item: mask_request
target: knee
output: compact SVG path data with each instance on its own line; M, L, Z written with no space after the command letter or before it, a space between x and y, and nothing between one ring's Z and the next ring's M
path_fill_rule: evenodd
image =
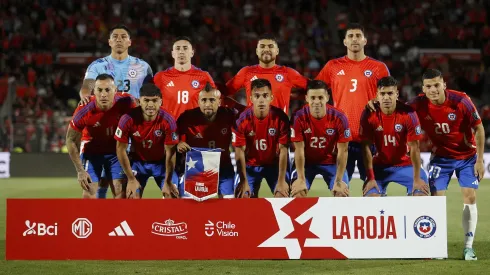
M464 203L467 204L475 204L476 202L476 190L472 189L473 190L464 192Z
M96 199L97 197L95 192L92 193L88 191L84 190L83 191L82 198L85 199Z

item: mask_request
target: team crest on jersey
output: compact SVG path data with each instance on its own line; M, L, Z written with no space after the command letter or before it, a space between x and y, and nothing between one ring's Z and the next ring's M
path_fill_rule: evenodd
M268 132L270 136L274 136L276 133L276 129L274 128L270 128L269 127Z
M162 131L159 129L160 130L155 130L154 132L155 136L160 137L162 135Z
M198 88L199 86L199 81L195 80L194 79L191 83L192 87L194 88Z
M335 134L335 130L333 129L327 129L326 131L327 135L334 135Z
M401 132L403 128L404 127L400 124L395 124L395 131L397 132Z
M417 127L416 125L415 131L416 135L420 135L422 133L420 125L418 125Z
M344 132L344 134L345 138L349 138L351 135L350 129L346 129Z
M275 78L278 82L282 82L284 80L284 76L281 74L276 74Z
M372 76L372 71L370 70L365 70L364 73L365 76L369 78L370 77Z
M449 113L448 115L448 119L452 121L456 120L456 114L452 113Z
M177 133L175 132L173 132L171 136L172 136L172 140L174 141L178 139Z
M227 133L227 128L222 128L221 133L223 134L221 135L226 135Z
M137 74L136 70L132 69L131 68L128 72L128 75L133 78L134 78L138 75Z

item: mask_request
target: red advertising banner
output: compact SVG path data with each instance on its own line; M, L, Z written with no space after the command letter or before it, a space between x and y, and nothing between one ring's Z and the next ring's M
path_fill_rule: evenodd
M93 200L71 199L7 199L7 225L6 260L152 260L175 259L317 259L433 257L447 257L447 241L445 219L445 199L442 208L426 214L427 207L419 208L387 198L371 200L367 198L304 198L296 199L287 198L283 199L218 199L199 202L192 200ZM412 204L426 206L430 201L413 200L413 198L398 198L411 200ZM413 214L399 212L407 209L425 212ZM350 215L353 210L357 215Z

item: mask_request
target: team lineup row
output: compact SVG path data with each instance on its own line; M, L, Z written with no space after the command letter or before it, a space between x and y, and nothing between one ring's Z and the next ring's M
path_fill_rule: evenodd
M221 195L255 196L262 178L266 179L275 196L289 196L289 176L294 177L290 191L293 196L305 196L315 174L322 174L336 196L348 196L348 184L357 163L362 179L366 179L363 193L368 196L384 195L389 181L399 182L407 187L407 191L415 195L428 193L428 180L432 195L444 195L451 176L455 172L459 179L464 199L463 226L465 233L464 259L476 260L472 246L477 217L476 202L476 190L483 175L483 155L484 133L480 118L469 98L464 93L448 90L440 72L436 70L427 70L423 77L423 93L408 105L397 101L397 82L390 76L386 65L365 55L363 50L367 42L362 26L353 24L348 27L343 41L347 51L346 56L329 61L315 79L322 81L309 81L293 69L275 64L279 50L277 41L271 36L264 36L258 39L257 46L258 65L245 67L221 89L222 96L208 73L192 66L191 61L194 52L191 41L185 37L177 38L171 48L175 66L154 75L147 63L127 54L131 42L129 29L121 25L111 29L109 40L111 55L94 61L88 68L81 91L82 100L88 105L78 107L68 131L67 146L78 173L86 197L104 196L104 188L95 191L102 172L113 179L116 195L123 196L121 179L128 174L127 194L131 198L137 196L138 186L146 183L145 175L165 171L167 177L159 177L165 196L177 196L178 191L171 180L175 162L172 158L176 143L178 152L184 152L194 147L223 148L220 173L229 183L220 185ZM428 179L420 169L418 142L423 132L427 135L435 146ZM299 88L306 97L307 104L294 115L291 120L287 116L292 88ZM149 123L153 117L166 122L168 132L157 128L150 133L157 137L168 135L159 144L136 128ZM228 167L228 146L217 146L217 139L227 137L233 140L237 165L237 177L234 185L232 167ZM151 152L166 151L165 162L135 157L138 146ZM248 108L243 110L229 97L245 87ZM118 90L139 98L140 107L131 110L131 97L118 93L112 101L112 78ZM289 139L295 149L295 161L291 169L287 161L288 143ZM128 136L131 140L133 164L132 168L126 153ZM106 119L115 109L122 118ZM119 162L124 172L111 169L112 165ZM203 136L204 130L218 136L214 139ZM145 88L144 82L153 82L158 88ZM87 171L93 171L95 175L89 184ZM370 143L375 144L376 154L372 157ZM164 111L156 107L163 97ZM233 126L229 128L215 126L223 122ZM331 95L334 106L326 104ZM95 98L86 97L94 91ZM233 108L218 107L220 103ZM77 146L81 139L82 145L80 151ZM138 171L134 177L132 170Z

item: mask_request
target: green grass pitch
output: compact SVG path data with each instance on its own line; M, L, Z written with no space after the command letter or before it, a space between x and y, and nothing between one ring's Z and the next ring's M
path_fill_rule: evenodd
M463 246L463 232L461 223L462 199L458 182L453 180L448 191L447 209L448 217L448 241L449 259L445 260L350 260L342 261L320 260L290 260L258 261L254 260L226 261L71 261L5 261L6 198L77 198L81 196L81 190L74 178L15 178L15 179L0 179L0 274L164 274L307 274L385 274L389 273L402 274L490 274L490 180L481 181L477 196L479 217L474 246L479 260L475 262L461 261ZM323 181L317 180L313 185L310 196L331 196ZM162 198L154 184L150 182L145 193L146 198ZM361 196L361 183L358 179L351 182L351 196ZM388 190L390 196L404 195L403 188L395 184L391 184ZM266 188L262 188L261 196L271 196L270 192Z

